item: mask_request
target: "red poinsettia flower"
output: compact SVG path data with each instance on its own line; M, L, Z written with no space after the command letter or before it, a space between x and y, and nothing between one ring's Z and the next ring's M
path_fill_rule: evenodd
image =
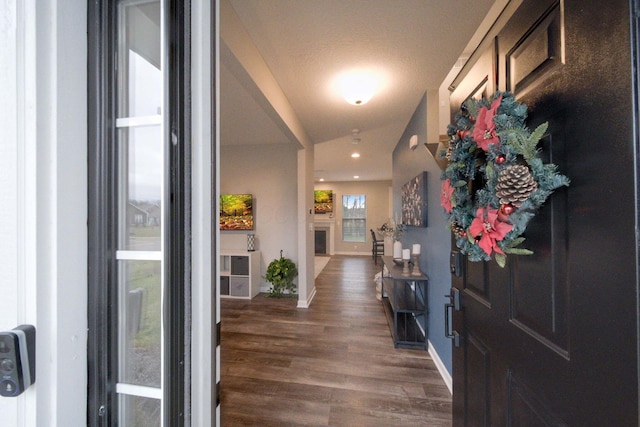
M454 187L451 184L450 179L446 179L442 184L442 190L440 196L440 203L447 213L451 213L453 207L451 199L452 195L454 191Z
M470 133L469 130L458 130L457 133L458 138L461 140L462 140Z
M489 256L494 252L504 254L497 244L500 241L513 229L513 225L499 220L497 209L492 209L488 206L485 208L481 207L477 209L476 216L472 222L469 231L474 238L479 239L478 244Z
M486 152L489 148L489 144L494 144L499 142L499 139L496 133L495 128L494 118L500 105L502 98L501 94L498 98L493 101L489 110L485 107L480 108L474 130L473 137L479 147Z

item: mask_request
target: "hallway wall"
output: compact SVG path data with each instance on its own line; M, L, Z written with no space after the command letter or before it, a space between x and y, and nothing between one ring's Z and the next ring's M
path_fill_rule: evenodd
M427 228L409 227L401 240L405 249L416 243L421 244L420 269L429 276L429 340L448 372L452 372L450 340L444 337L444 295L449 293L451 282L449 269L450 233L439 199L441 170L424 145L427 141L427 96L425 95L422 99L393 152L393 213L399 216L401 211L401 188L408 181L423 171L427 171L427 185L428 201ZM413 151L409 149L409 140L412 135L418 135L418 147Z
M291 144L270 144L266 145L238 146L221 146L220 177L220 194L239 193L252 193L254 200L254 230L250 232L246 231L225 231L220 233L221 250L247 250L247 233L256 234L256 249L261 252L261 287L265 292L271 285L262 278L269 263L280 255L280 250L283 250L283 254L298 263L297 248L298 221L297 210L297 148Z

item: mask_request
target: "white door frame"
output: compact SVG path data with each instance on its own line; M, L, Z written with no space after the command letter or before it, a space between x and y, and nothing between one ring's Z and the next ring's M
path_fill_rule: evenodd
M217 197L212 194L219 194L219 104L218 89L219 75L217 67L218 38L215 29L219 27L218 1L191 0L191 27L192 145L192 293L192 325L191 426L213 426L220 425L219 403L217 399L220 376L219 371L220 349L217 337L220 315L218 311L219 297L215 291L218 274L217 265L213 259L219 245L219 234L213 225L217 223Z
M37 382L18 398L0 398L0 412L8 425L36 427L45 424L53 426L84 426L86 418L86 403L87 281L87 119L86 30L87 4L85 0L20 1L0 4L0 16L5 24L0 40L4 54L0 60L0 92L4 100L0 107L0 123L6 132L0 150L1 203L15 208L0 210L0 266L4 274L0 286L0 330L10 329L21 323L35 324L37 331ZM213 319L211 258L212 238L211 188L213 168L210 162L215 137L212 133L211 108L212 84L211 33L218 23L211 23L210 1L194 0L192 4L193 80L193 161L193 223L194 231L193 252L194 302L193 334L192 399L192 425L217 425L220 421L212 404L216 397L214 378L220 378L212 364L213 332L217 320Z

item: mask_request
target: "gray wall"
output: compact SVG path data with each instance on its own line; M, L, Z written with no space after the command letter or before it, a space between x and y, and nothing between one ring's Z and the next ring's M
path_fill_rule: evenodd
M251 193L254 198L254 231L257 241L257 248L261 253L261 288L266 291L270 286L263 278L268 264L274 259L279 257L281 248L284 255L298 264L297 247L297 239L292 237L298 234L297 197L297 149L291 144L272 144L268 145L239 146L222 146L220 166L220 190L222 194L235 193ZM247 231L240 232L226 231L220 233L221 250L247 250Z
M426 228L410 227L401 239L404 248L410 248L413 243L421 243L420 269L429 276L429 340L450 374L452 370L451 355L451 341L444 337L444 295L449 293L451 282L449 270L450 236L443 210L439 202L441 170L424 145L427 140L427 98L425 94L418 106L393 152L393 214L400 216L401 208L401 186L423 171L427 171L428 215ZM419 146L413 151L409 149L409 139L413 134L418 135Z

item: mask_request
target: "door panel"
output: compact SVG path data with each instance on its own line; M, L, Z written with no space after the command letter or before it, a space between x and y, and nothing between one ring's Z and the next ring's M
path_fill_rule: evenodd
M497 88L497 81L496 55L495 44L488 49L484 50L468 72L468 77L459 83L451 94L452 118L460 106L466 99L486 97L494 93Z
M468 294L483 304L488 308L491 308L491 304L490 295L491 295L489 283L489 273L488 264L482 263L480 268L475 268L478 266L468 265L466 269L467 273L466 279L464 283L464 288L467 293Z
M632 79L629 2L620 0L603 3L596 0L524 1L503 27L490 34L491 42L455 83L451 98L452 111L457 111L464 100L486 90L482 83L495 81L497 89L511 91L529 107L528 128L549 122L548 133L539 144L542 160L556 164L571 180L571 187L558 189L546 202L526 228L524 247L534 251L533 256L509 256L505 269L492 262L464 262L461 276L452 275L452 285L461 291L462 310L454 311L453 328L460 333L462 345L453 348L454 426L547 426L638 425L637 310L637 251L635 235L636 190L635 185L634 117L630 83Z
M562 68L564 60L564 49L562 35L562 16L559 3L556 3L551 9L547 11L529 28L524 31L522 36L504 56L506 77L505 82L507 90L512 92L517 96L522 95L525 91L533 88L550 74ZM543 8L547 2L541 2Z
M487 346L471 333L467 334L467 345L465 349L466 367L467 372L474 373L466 376L465 380L468 398L467 405L467 425L488 425L490 418L491 387L490 386L490 352Z
M513 279L510 283L510 320L514 325L543 344L568 357L568 338L567 333L568 323L567 238L569 223L567 204L568 191L564 188L556 191L528 225L525 246L535 252L534 256L513 257L510 266L513 271ZM556 163L561 171L567 171L567 165L564 159L565 148L562 116L551 117L538 113L538 117L549 123L550 133L542 139L539 145L542 151L541 158L546 162Z
M530 388L518 382L511 371L508 374L508 406L510 409L508 415L508 425L519 426L545 426L562 427L567 425L556 417L541 401Z

